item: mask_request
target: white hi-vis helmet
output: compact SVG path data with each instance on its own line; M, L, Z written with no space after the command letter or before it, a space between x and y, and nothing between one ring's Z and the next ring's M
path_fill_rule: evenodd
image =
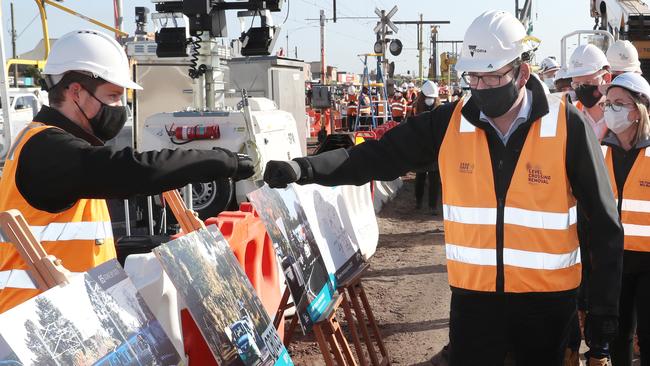
M639 57L638 52L634 45L630 41L624 40L618 40L610 46L607 51L606 56L611 66L611 70L614 72L634 72L641 73Z
M553 58L549 57L546 57L540 64L540 68L539 73L542 74L552 71L561 69L560 68L560 64Z
M347 92L351 95L356 93L356 90L354 86L352 85L351 84L348 88Z
M593 44L585 44L577 47L574 51L570 58L566 75L567 78L571 78L590 75L599 71L610 65L604 52Z
M474 20L465 33L460 57L456 65L456 69L461 72L489 72L496 71L522 56L522 54L535 50L540 41L534 37L528 36L521 22L508 12L492 10L482 14Z
M50 77L45 78L49 88L58 83L66 72L73 71L78 71L87 73L111 83L125 88L136 89L142 89L142 87L131 80L129 63L123 48L113 38L102 32L91 30L78 30L63 35L53 46L44 68L43 74Z
M427 79L422 86L421 91L425 97L431 98L435 98L439 96L439 90L438 85L434 82L428 80Z

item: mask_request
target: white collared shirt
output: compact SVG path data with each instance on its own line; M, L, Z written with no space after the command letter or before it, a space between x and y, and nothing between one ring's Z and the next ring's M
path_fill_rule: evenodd
M492 127L496 130L497 134L502 141L505 146L509 138L516 129L522 124L527 121L530 115L532 108L532 91L527 88L522 100L522 104L519 112L507 132L504 135L496 126L491 118L487 116L481 111L479 118L481 121L489 123Z

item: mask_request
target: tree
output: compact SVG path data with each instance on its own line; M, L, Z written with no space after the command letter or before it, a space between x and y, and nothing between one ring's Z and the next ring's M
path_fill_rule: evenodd
M84 280L87 293L93 309L99 320L104 330L115 340L118 345L127 340L131 332L131 328L124 323L117 310L121 308L113 298L101 288L99 284L86 275Z
M37 308L38 326L29 320L24 323L27 330L26 346L36 355L35 365L56 365L63 364L67 365L74 364L75 358L78 352L86 352L81 333L73 323L62 315L58 308L56 308L48 298L42 296L35 299Z

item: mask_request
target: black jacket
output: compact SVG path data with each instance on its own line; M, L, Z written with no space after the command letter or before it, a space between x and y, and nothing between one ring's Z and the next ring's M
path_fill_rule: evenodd
M585 122L580 112L572 105L567 105L567 136L566 169L572 191L589 219L593 240L591 244L592 267L589 288L592 299L589 310L600 315L617 315L622 265L622 231L600 147L592 129ZM442 105L431 112L421 114L387 132L381 140L365 142L348 150L339 149L310 157L296 159L308 176L299 183L315 182L323 185L362 184L371 180L392 180L417 167L435 162L453 111L456 106L456 102ZM529 120L517 128L504 146L491 124L479 121L479 108L470 100L463 108L462 112L466 119L486 132L492 164L497 202L504 201L516 164L532 122L548 114L548 104L540 82L532 77L525 86L533 92L532 108ZM503 207L497 213L497 292L503 292ZM522 296L551 296L564 293L530 293ZM453 287L452 291L462 291Z
M630 150L626 151L622 148L616 136L610 131L602 141L602 144L610 147L612 151L612 164L618 192L618 197L622 197L624 185L627 180L630 171L639 155L641 149L650 147L650 140L646 139L640 141ZM650 272L650 252L629 251L625 249L624 254L624 258L623 273L629 273ZM620 200L617 209L620 215L621 210L622 200Z
M140 153L128 148L115 152L109 147L54 109L44 106L35 117L34 121L57 127L44 130L31 137L25 144L18 159L16 177L17 188L30 205L38 209L49 212L60 212L72 206L81 198L125 198L137 194L151 195L196 182L206 182L233 175L237 167L237 158L233 153L217 150L171 150L167 149Z

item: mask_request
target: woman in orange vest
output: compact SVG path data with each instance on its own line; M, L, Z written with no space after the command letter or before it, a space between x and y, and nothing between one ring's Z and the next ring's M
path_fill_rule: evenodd
M7 155L0 184L0 211L15 209L21 211L47 253L60 259L64 267L73 272L84 272L116 256L110 218L105 199L124 198L137 194L156 194L195 182L207 182L220 178L245 179L254 173L251 159L225 150L164 150L139 153L128 147L118 152L103 144L116 136L126 122L127 112L121 101L125 88L143 89L130 79L129 63L122 47L111 36L95 31L74 31L61 37L51 50L44 70L50 106L44 106L29 125L18 134ZM29 277L27 266L11 243L0 242L0 314L36 295L40 292Z
M624 234L624 260L622 284L619 306L619 333L611 344L611 357L613 366L627 366L632 365L635 324L641 351L641 365L650 365L650 120L648 112L650 105L650 84L638 73L628 72L616 77L612 83L602 90L606 95L605 106L605 119L609 132L602 141L606 164L621 218Z

